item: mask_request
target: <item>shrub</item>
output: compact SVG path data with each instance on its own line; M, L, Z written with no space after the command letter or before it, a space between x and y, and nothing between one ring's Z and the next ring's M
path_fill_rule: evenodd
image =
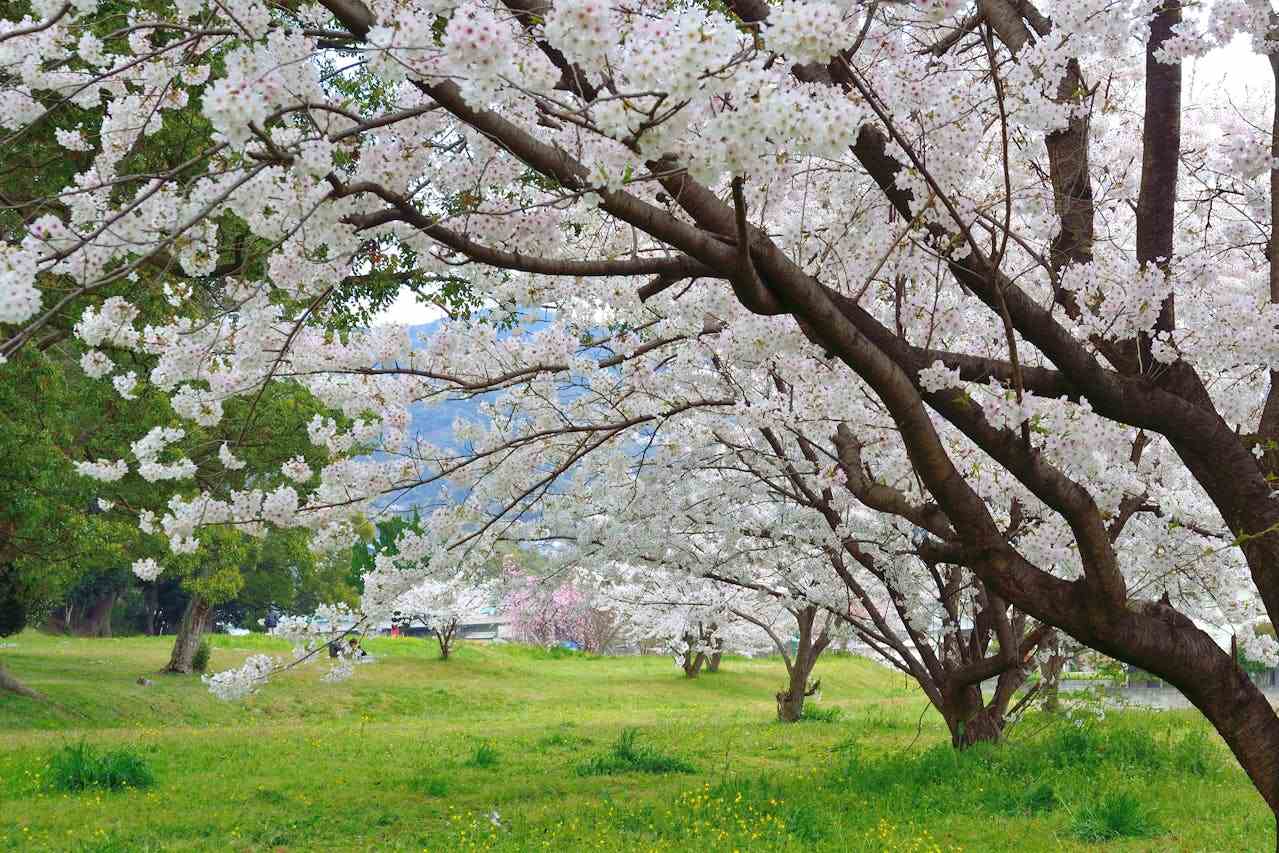
M499 758L496 748L488 742L478 744L471 756L463 763L464 767L483 769L490 769L497 766Z
M573 748L591 743L590 738L563 732L555 732L538 739L536 746L539 751L544 751L554 748Z
M1103 752L1102 744L1103 738L1092 726L1080 726L1068 725L1062 727L1043 744L1042 753L1051 756L1053 763L1060 767L1084 766L1091 767L1100 762Z
M1179 771L1197 776L1207 776L1220 768L1220 757L1206 733L1201 730L1196 730L1186 735L1171 748L1172 765Z
M1070 828L1072 835L1084 841L1102 842L1120 838L1133 838L1153 835L1159 832L1159 826L1143 803L1133 793L1121 792L1107 792L1099 800L1083 805L1075 815Z
M1041 783L1027 792L1023 800L1024 811L1030 814L1039 814L1053 810L1058 806L1059 801L1052 786L1047 783Z
M449 784L447 779L441 776L429 773L422 776L416 777L409 783L412 789L432 798L442 798L448 795L449 789Z
M1052 785L1047 782L1041 782L1029 787L1017 788L1011 784L993 787L986 799L986 805L989 810L1015 816L1034 816L1053 811L1061 804Z
M854 723L863 731L868 732L902 730L908 728L909 724L899 718L895 718L876 708L872 708L854 719Z
M629 772L656 774L696 772L696 767L680 758L665 754L650 746L637 744L638 729L624 728L608 752L593 757L576 769L579 776L610 775Z
M813 803L803 802L790 808L785 820L786 828L794 836L801 841L809 844L813 844L822 840L826 834L821 813Z
M837 723L842 715L842 709L834 706L823 708L819 708L807 702L803 708L798 721L802 722Z
M203 673L207 671L211 653L211 645L209 639L205 638L201 641L192 659L192 668L194 672Z
M575 649L557 645L550 646L533 644L511 643L502 647L503 652L512 657L536 660L599 660L598 656L580 649Z
M149 787L154 781L154 776L145 759L137 751L127 747L99 753L95 748L82 741L77 744L67 745L56 751L50 758L48 780L51 787L59 791L76 792L91 788L113 789Z

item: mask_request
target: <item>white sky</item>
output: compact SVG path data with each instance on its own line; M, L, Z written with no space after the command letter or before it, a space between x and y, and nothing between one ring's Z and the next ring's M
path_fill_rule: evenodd
M415 294L409 288L401 288L396 300L388 307L373 317L373 325L386 324L420 325L432 322L445 316L444 311L434 305L418 302Z
M1238 103L1246 96L1270 98L1273 85L1272 73L1267 58L1252 51L1250 40L1245 36L1239 36L1229 46L1211 52L1203 58L1191 62L1184 78L1185 93L1191 101L1201 102L1210 98L1214 88L1223 89Z

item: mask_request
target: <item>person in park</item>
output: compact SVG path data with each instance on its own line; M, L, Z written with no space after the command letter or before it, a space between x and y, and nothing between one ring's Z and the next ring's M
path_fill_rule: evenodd
M353 659L367 656L367 652L363 649L359 637L351 636L343 640L339 638L330 641L327 645L329 658L345 657Z
M441 483L459 500L426 518L364 577L365 613L379 614L419 585L480 577L499 543L538 542L642 567L674 553L758 586L751 553L824 567L796 585L822 608L841 587L871 633L905 639L950 625L949 670L932 654L900 656L902 665L980 714L982 681L1019 666L1050 627L1174 684L1216 728L1271 809L1279 815L1279 717L1233 656L1200 625L1233 632L1249 660L1273 662L1278 645L1255 627L1279 616L1279 172L1275 172L1279 23L1269 2L950 0L683 4L521 0L162 3L124 10L115 2L40 0L0 14L0 145L11 170L4 176L0 288L0 374L60 333L86 370L127 398L145 387L165 396L183 424L251 423L263 388L296 385L324 404L305 431L324 459L293 459L236 480L237 446L195 464L163 429L132 454L83 452L79 471L104 483L157 476L189 485L144 523L179 553L192 553L211 527L307 527L318 546L345 547L381 497ZM403 327L352 324L349 306L407 286L450 315L421 347ZM1232 43L1252 51L1259 87L1242 100L1182 85L1188 63ZM457 396L484 397L484 420L457 422L449 446L409 435L410 408ZM640 534L611 523L643 491L654 516ZM269 661L210 685L230 696L270 676Z

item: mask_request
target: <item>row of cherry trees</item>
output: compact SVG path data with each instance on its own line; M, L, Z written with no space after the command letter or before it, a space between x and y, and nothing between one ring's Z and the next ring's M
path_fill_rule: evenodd
M208 476L241 469L246 432L197 457L166 431L147 435L135 457L84 458L80 470L109 484L161 477L182 485L152 522L176 554L193 552L210 526L310 528L317 545L341 546L380 497L436 483L455 495L366 577L364 609L372 614L424 581L472 575L500 542L519 540L659 578L667 570L768 596L795 614L829 614L921 682L960 742L997 733L1019 675L1054 629L1174 683L1217 728L1272 809L1279 810L1279 716L1206 627L1233 634L1253 659L1275 653L1256 627L1279 612L1279 508L1272 485L1279 459L1279 290L1273 100L1194 102L1182 86L1183 64L1242 35L1272 57L1274 9L1259 0L1188 6L1174 0L963 0L604 5L590 0L344 0L151 4L36 0L0 28L0 145L22 165L6 180L0 274L1 356L12 361L60 328L73 335L85 368L126 398L143 385L169 397L175 424L222 425L281 382L301 387L324 407L305 429L321 461L264 466L257 477ZM453 314L422 348L401 328L344 325L345 307L391 283L432 295ZM481 396L484 419L457 423L454 443L435 447L410 431L411 406ZM142 311L137 292L166 294L169 310Z

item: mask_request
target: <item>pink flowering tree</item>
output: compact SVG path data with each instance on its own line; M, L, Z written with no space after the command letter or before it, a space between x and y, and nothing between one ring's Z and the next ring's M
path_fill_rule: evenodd
M575 573L566 578L545 579L523 573L513 560L508 559L504 565L505 593L502 602L502 611L512 638L518 641L548 647L567 642L586 652L601 653L614 644L624 624L624 618L602 601L584 573Z

